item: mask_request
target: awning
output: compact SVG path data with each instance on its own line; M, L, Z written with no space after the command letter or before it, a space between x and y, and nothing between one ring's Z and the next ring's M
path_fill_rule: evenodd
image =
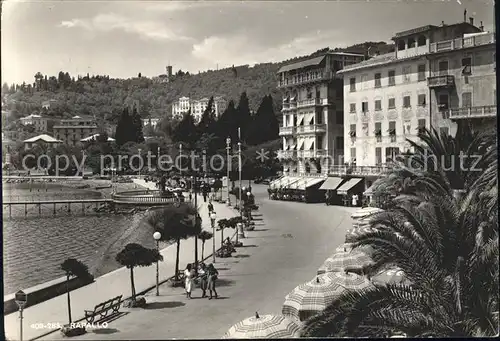
M313 145L314 141L313 139L308 139L307 141L306 139L305 146L304 150L310 150L312 145Z
M297 122L296 126L300 126L301 125L304 118L304 115L302 114L298 114L297 117Z
M323 190L336 190L343 181L343 179L338 177L328 177L325 182L321 185L320 189Z
M293 183L288 187L286 187L290 189L305 190L307 181L309 179L305 178L301 178L300 180L296 181Z
M369 196L373 195L373 189L374 185L373 184L362 194L367 195L371 195Z
M304 140L300 140L299 142L298 140L298 150L304 150L302 149L304 142Z
M286 181L283 183L282 184L283 187L287 189L292 189L292 186L296 186L296 182L297 182L303 179L304 178L296 177L288 177L287 181Z
M337 189L337 194L347 194L347 192L363 180L362 178L354 178L350 179Z
M313 122L312 124L311 121L313 119L315 115L314 113L310 113L305 115L305 125L310 125L315 123Z
M270 187L273 188L279 188L280 186L280 185L285 178L287 178L286 176L282 176L282 177L275 180L270 183Z
M316 66L320 64L325 58L325 55L322 56L305 60L295 63L287 65L284 66L279 69L278 73L280 73L288 71L300 69L310 66Z
M323 178L313 178L309 179L307 183L305 188L308 188L318 184L321 182L325 181L325 179Z
M290 149L291 150L296 150L296 144L293 144Z

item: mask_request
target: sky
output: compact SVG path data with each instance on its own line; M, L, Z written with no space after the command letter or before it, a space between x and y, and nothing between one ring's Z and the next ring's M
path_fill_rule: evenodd
M486 30L494 30L493 0L389 0L271 1L94 1L2 0L1 37L1 59L2 83L34 82L34 73L57 75L60 71L69 72L72 76L90 74L108 75L113 78L134 78L138 73L150 77L165 73L165 67L170 63L175 71L181 69L190 73L229 66L281 61L297 56L309 54L324 47L342 47L367 41L390 41L394 33L429 24L439 25L443 20L447 25L463 21L464 10L467 9L467 17L474 16L477 26L482 20Z

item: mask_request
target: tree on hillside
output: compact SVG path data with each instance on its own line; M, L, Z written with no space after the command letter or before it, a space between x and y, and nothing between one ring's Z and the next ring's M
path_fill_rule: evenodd
M246 140L249 135L248 132L248 128L250 127L251 119L251 115L248 98L246 92L243 92L240 97L240 100L236 109L235 128L236 134L234 135L235 141L238 139L238 127L242 128L241 129L241 139Z
M132 128L132 119L130 115L127 107L123 109L122 114L118 122L116 129L115 137L116 143L120 146L124 144L129 141L133 131Z
M132 115L132 132L131 141L138 143L140 143L144 142L143 127L141 118L137 110L137 107L134 107Z
M235 120L236 114L236 110L234 101L230 100L226 109L217 121L216 128L216 135L223 139L229 136L232 138L234 137L233 129L236 123Z
M196 139L196 128L193 117L189 110L183 117L182 119L174 129L172 138L174 142L183 142L189 145L190 147L195 145Z
M212 95L209 100L207 107L204 112L199 123L198 122L197 128L199 136L200 136L204 133L213 133L215 128L216 116L215 118L214 99Z
M256 113L252 118L252 121L248 128L247 138L246 141L248 144L255 145L269 141L276 140L279 136L279 124L273 109L273 101L271 96L267 94L263 99Z

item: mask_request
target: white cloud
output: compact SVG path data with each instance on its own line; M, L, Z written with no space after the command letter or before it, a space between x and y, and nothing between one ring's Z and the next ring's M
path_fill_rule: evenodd
M142 37L147 39L164 40L177 41L190 40L190 38L183 36L170 29L165 23L159 21L147 20L136 20L115 14L112 13L108 14L100 14L90 19L74 19L67 21L62 21L59 25L59 27L71 28L80 27L88 30L95 31L108 32L114 30L119 30L130 33L137 34Z
M336 39L340 35L334 31L317 31L292 39L291 41L269 48L260 46L258 42L254 41L243 35L222 37L214 36L206 38L201 42L193 45L192 53L193 57L210 65L218 64L221 66L252 64L264 62L273 62L282 61L296 56L309 54L319 49L327 47L333 48L346 46L347 44Z

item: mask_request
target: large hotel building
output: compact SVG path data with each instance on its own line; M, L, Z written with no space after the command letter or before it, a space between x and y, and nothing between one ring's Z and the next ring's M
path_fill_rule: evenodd
M466 124L477 130L496 127L496 33L484 32L482 25L475 26L472 17L467 22L464 14L464 21L456 24L429 25L397 33L392 39L395 44L395 52L371 57L365 61L362 55L331 53L280 68L278 76L279 88L283 90L283 123L279 130L284 143L281 155L284 166L284 177L273 183L272 187L305 190L311 185L325 181L318 189L335 191L338 195L347 198L354 194L371 196L370 187L386 168L385 164L400 153L411 151L407 139L416 141L419 128L432 128L453 136L459 124ZM331 161L325 168L316 166L318 158L327 155ZM317 181L307 180L315 173L321 173L322 179Z

